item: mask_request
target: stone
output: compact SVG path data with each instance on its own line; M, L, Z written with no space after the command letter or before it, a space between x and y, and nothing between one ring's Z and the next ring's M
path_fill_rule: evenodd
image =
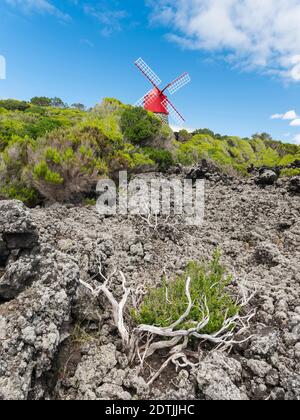
M136 256L143 257L144 255L143 245L140 243L136 243L138 244L133 244L130 248L130 253L134 256Z
M272 330L266 332L262 331L261 330L260 334L255 337L251 340L251 343L249 348L249 352L253 355L266 356L270 357L274 354L277 348L278 344L278 336L276 331Z
M276 185L262 189L253 182L253 178L224 180L222 175L209 168L205 185L205 220L201 227L185 226L181 216L171 216L169 221L159 217L159 228L154 232L141 217L131 216L101 217L94 208L80 207L57 204L28 210L18 202L1 202L0 236L9 252L5 267L0 267L0 290L5 291L0 298L0 399L93 400L105 398L155 399L159 400L204 399L209 400L228 399L300 399L299 376L300 306L300 272L299 249L300 244L299 195L288 192L290 180L283 178ZM138 294L136 304L143 300L143 293L152 288L160 286L165 273L170 281L183 273L190 260L200 261L209 259L216 246L220 246L227 272L234 274L234 280L227 290L235 296L241 282L256 294L242 314L254 313L247 330L233 338L239 340L250 339L234 347L230 355L214 352L209 344L201 344L200 366L192 369L166 369L149 389L146 384L148 377L148 362L156 372L165 359L166 353L157 353L152 360L145 361L145 370L142 377L122 345L108 300L102 294L94 298L79 283L79 278L95 287L104 283L98 269L109 279L108 288L120 303L123 293L119 269L125 274L127 287ZM9 250L2 234L39 232L39 246ZM133 301L130 297L126 310L125 325L131 330L130 311ZM186 169L179 175L170 173L165 176L166 181L185 179ZM147 182L158 174L139 174ZM74 334L74 324L79 326L79 333Z
M300 176L294 176L296 177L292 177L289 182L289 191L295 193L299 194L300 192Z
M20 249L31 249L38 245L38 237L39 239L37 232L30 232L28 233L4 233L3 235L6 245L9 250Z
M237 385L241 378L242 367L240 363L234 359L229 358L220 352L214 352L201 362L197 371L197 380L199 391L206 400L247 400L247 396L242 392Z
M258 178L256 179L256 183L263 186L272 185L278 180L279 176L279 174L272 170L268 169L264 169L260 170Z
M255 248L254 257L255 261L259 264L272 265L278 265L280 262L281 255L278 249L274 244L267 242L262 242Z
M16 261L11 263L7 268L4 274L0 279L0 298L6 299L11 299L15 297L22 291L27 287L30 286L35 279L37 275L40 262L40 258L33 256L22 256Z
M10 254L10 253L5 242L4 241L0 235L0 267L4 267L5 266L7 261Z
M295 347L295 358L298 360L300 360L300 342L296 344Z
M271 371L272 367L265 362L261 360L256 360L252 359L247 361L247 366L251 371L254 375L258 376L261 378L263 378Z

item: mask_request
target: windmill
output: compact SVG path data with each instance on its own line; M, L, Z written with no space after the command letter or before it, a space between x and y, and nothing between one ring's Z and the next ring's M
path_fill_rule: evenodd
M139 100L134 106L143 106L147 110L157 114L164 122L169 123L169 114L177 125L182 125L185 121L183 117L168 98L166 92L168 91L171 95L175 93L191 81L189 74L185 73L170 83L162 90L158 86L163 82L143 60L141 57L135 63L136 66L154 87Z

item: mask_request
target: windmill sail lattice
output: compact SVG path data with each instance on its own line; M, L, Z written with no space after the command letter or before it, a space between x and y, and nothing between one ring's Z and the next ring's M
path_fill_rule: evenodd
M150 81L154 86L159 86L162 82L161 80L147 64L140 58L135 62L136 65L140 70Z
M177 79L173 82L172 82L168 88L169 93L173 95L175 93L185 86L187 84L191 82L191 78L190 78L189 74L186 73Z
M167 120L170 115L177 125L182 125L185 121L183 117L180 113L170 101L165 93L167 90L170 94L174 94L186 85L191 81L189 74L185 73L170 83L162 90L157 87L162 83L160 78L156 74L144 61L141 57L135 63L136 66L154 87L154 88L144 95L134 106L142 106L146 109L162 117L163 120Z

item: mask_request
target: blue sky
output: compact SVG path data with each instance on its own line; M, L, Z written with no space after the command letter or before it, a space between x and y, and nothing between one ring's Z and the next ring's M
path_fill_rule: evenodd
M59 96L68 103L81 102L91 107L105 97L116 97L127 103L133 103L151 88L132 64L137 58L142 57L165 82L169 81L186 70L190 73L193 82L171 98L186 118L186 126L190 128L208 128L223 134L249 136L255 132L268 131L274 138L300 143L300 30L300 0L267 0L263 2L256 0L103 0L96 1L67 0L63 2L54 0L0 0L0 54L6 59L6 80L0 80L0 98L10 98L29 99L34 96Z

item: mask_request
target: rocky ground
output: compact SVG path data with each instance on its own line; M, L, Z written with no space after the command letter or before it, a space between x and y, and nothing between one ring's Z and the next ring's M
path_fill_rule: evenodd
M141 217L104 217L99 215L94 207L77 207L59 204L28 210L19 202L0 202L0 312L0 399L140 399L144 398L169 399L243 399L300 400L300 216L299 178L292 181L279 180L273 185L262 186L252 180L230 180L217 175L207 177L205 189L205 221L201 227L190 227L173 220L162 223L155 232ZM93 299L78 280L99 283L99 264L108 277L116 269L124 271L129 287L135 290L160 284L164 270L170 278L183 271L189 261L210 257L217 246L222 249L224 262L235 278L235 284L242 281L258 292L250 305L258 310L248 333L253 336L246 344L235 346L230 354L202 347L200 364L196 369L176 371L171 367L165 371L149 390L145 383L151 371L159 368L165 354L153 358L143 372L139 372L136 366L130 364L112 320L109 304L104 297ZM118 297L120 282L116 275L112 280L112 289Z

